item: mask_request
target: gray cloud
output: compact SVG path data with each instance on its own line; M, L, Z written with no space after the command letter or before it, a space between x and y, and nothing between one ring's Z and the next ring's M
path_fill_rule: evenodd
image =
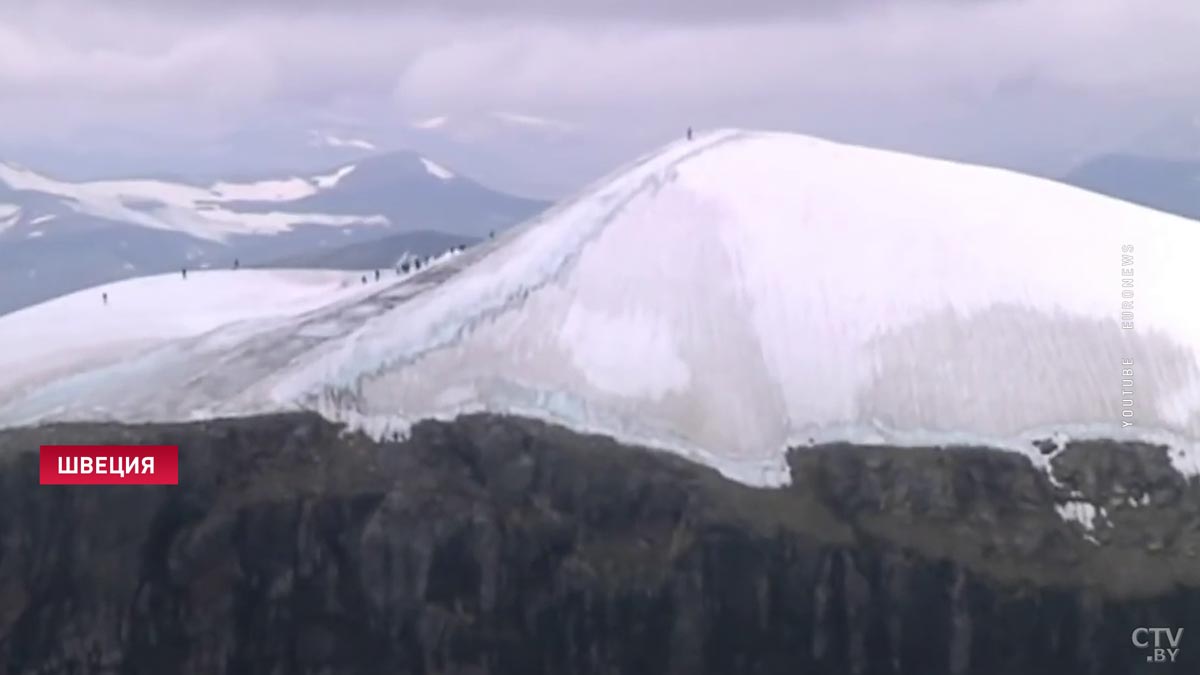
M840 16L891 7L938 4L1002 2L1006 0L661 0L653 2L642 0L344 0L333 2L329 0L174 0L169 7L172 12L193 14L275 12L331 12L377 15L414 14L436 14L454 17L540 19L556 20L580 18L589 20L646 21L681 23L800 17L804 18ZM109 6L130 9L161 9L162 4L154 0L108 0Z
M1052 171L1084 155L1129 143L1171 120L1190 120L1200 107L1199 4L1172 0L939 0L816 2L687 0L644 2L640 0L383 1L177 0L62 1L0 8L0 154L6 149L96 145L142 137L163 153L197 152L224 141L232 159L278 150L267 139L305 145L311 126L368 133L396 145L417 145L455 154L496 175L526 174L531 184L546 182L537 172L576 182L693 124L782 128L916 151ZM495 111L565 120L576 132L534 142L535 129L479 122ZM438 115L455 121L440 130L413 130L410 122Z

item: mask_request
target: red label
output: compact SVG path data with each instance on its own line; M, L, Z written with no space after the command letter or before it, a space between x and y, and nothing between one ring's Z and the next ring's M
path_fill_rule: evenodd
M40 447L40 484L46 485L178 485L178 446L66 446L44 445Z

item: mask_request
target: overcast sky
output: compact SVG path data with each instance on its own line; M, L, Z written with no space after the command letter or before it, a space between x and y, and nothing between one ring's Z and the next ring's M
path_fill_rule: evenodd
M0 153L34 165L96 173L171 169L181 174L340 162L338 140L364 140L385 149L414 148L506 188L532 193L558 194L682 132L685 127L735 126L779 129L1054 174L1093 154L1115 150L1200 155L1200 2L1185 0L404 0L12 0L0 4Z

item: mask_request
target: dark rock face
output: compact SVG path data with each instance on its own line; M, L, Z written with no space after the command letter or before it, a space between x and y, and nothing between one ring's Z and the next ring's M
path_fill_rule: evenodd
M1081 674L1200 672L1200 487L1173 473L1161 448L1108 444L1072 445L1055 455L1056 486L1017 455L972 449L805 448L791 454L794 484L778 491L747 488L679 459L524 420L483 416L419 425L404 442L377 444L309 415L294 415L179 425L68 425L0 432L0 673L454 673L523 675L585 673ZM181 484L176 487L38 487L35 448L42 443L167 443L181 446ZM1136 627L1185 628L1175 664L1152 664L1130 638ZM1054 506L1072 498L1105 507L1091 533L1059 517Z

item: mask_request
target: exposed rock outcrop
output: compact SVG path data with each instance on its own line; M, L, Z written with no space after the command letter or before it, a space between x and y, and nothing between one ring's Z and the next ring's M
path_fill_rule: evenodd
M420 424L406 441L379 444L306 414L176 425L65 425L0 432L0 673L478 673L518 675L584 673L1110 674L1196 672L1200 662L1200 487L1173 472L1161 448L1100 443L1072 445L1054 456L1057 486L1017 454L973 449L806 448L792 453L793 485L776 491L745 487L678 458L520 419L480 416ZM39 443L176 443L182 450L178 487L41 487L36 482ZM1151 664L1129 636L1142 625L1186 628L1175 665ZM1095 506L1091 529L1058 513L1068 501Z

